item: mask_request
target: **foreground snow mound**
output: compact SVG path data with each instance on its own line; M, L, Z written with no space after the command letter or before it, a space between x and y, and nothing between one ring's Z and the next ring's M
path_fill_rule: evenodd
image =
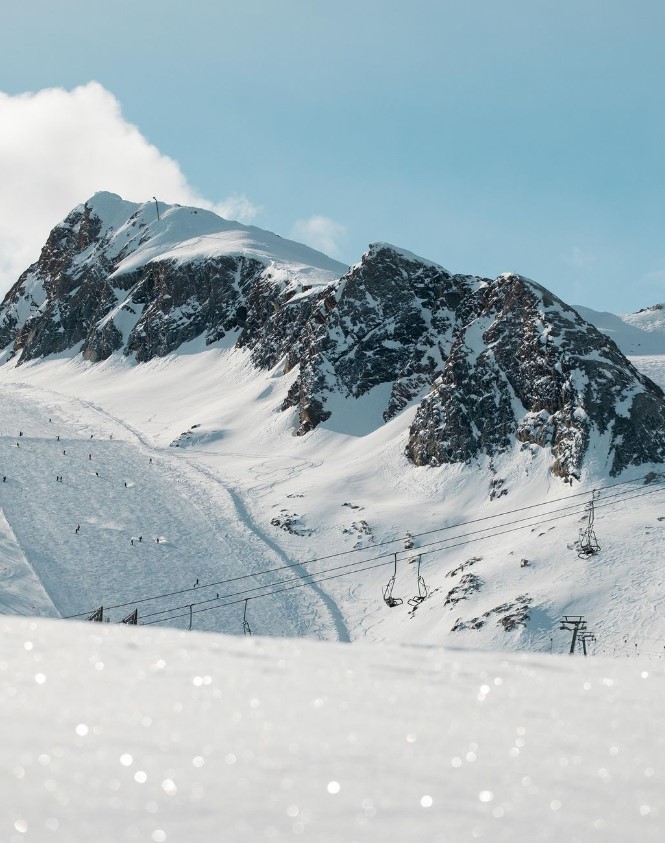
M2 751L1 836L10 842L63 840L68 843L136 841L280 841L306 838L320 843L489 840L494 841L661 841L665 832L662 773L665 757L664 673L634 661L466 653L430 648L357 646L309 643L25 619L2 619L3 658L0 662L0 695L6 728Z

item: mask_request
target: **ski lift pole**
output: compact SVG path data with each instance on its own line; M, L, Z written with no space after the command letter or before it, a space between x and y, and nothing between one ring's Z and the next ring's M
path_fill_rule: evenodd
M157 219L159 222L160 218L160 214L159 211L158 200L153 195L153 199L155 202L157 215Z
M192 629L193 617L193 604L189 604L189 624L188 629L190 630Z

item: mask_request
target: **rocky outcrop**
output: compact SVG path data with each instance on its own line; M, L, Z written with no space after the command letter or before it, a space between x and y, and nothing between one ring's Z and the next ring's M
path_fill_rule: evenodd
M469 298L466 320L459 327L444 369L419 407L411 427L407 453L417 465L467 462L483 454L491 456L511 448L515 441L551 449L553 472L563 477L578 476L592 438L604 437L612 475L630 465L662 461L665 456L665 396L653 382L638 373L610 339L580 318L576 312L539 285L515 275L505 275L482 287Z
M0 347L12 344L15 353L20 351L22 359L27 360L67 350L77 346L85 340L89 328L105 315L114 300L112 290L106 281L111 267L102 259L90 267L83 261L100 234L101 222L88 206L81 206L70 213L64 221L52 230L37 262L25 272L7 294L0 309Z
M94 363L119 350L141 362L170 353L197 338L209 345L231 334L239 346L251 348L256 366L271 367L296 345L312 310L310 301L346 268L309 248L237 223L231 223L199 209L164 206L159 220L153 203L139 206L111 194L99 194L75 209L51 233L38 261L21 276L0 306L0 347L8 348L19 363L73 349Z
M358 399L380 385L390 384L390 391L382 416L387 421L427 390L447 359L455 325L466 298L480 281L470 276L453 276L440 266L385 244L373 244L363 257L317 305L313 317L306 326L304 338L289 357L288 366L300 365L300 371L284 406L298 406L300 420L299 433L305 433L330 416L325 406L332 394Z

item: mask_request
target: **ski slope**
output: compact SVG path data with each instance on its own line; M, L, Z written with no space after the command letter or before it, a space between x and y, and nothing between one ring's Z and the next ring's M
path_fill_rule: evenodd
M20 588L25 602L42 585L41 601L34 606L35 614L52 614L53 605L62 616L74 615L101 605L130 604L109 613L116 622L133 609L133 599L189 588L183 602L204 601L214 607L220 587L192 590L196 582L209 583L288 563L277 547L245 523L232 498L171 451L154 451L128 428L91 404L29 387L6 386L0 406L0 468L7 481L0 483L0 503L6 524L0 519L0 541L14 549L4 563L16 580L27 567L23 554L34 572L30 591ZM335 629L323 599L303 602L300 593L278 596L264 604L261 621L265 632L283 635L334 635ZM201 629L242 631L242 606L227 610L202 613L196 624ZM141 614L158 613L167 603L160 599L141 607ZM345 639L346 631L340 620L338 632Z
M369 395L305 437L294 437L294 413L279 411L295 373L257 371L242 350L212 348L135 365L117 356L97 365L65 358L0 369L2 452L9 478L0 503L21 550L62 615L127 603L110 614L114 621L148 595L181 592L138 607L140 620L188 628L190 603L194 603L193 628L241 634L246 599L251 630L262 634L448 645L473 649L566 651L568 637L557 629L562 614L583 614L597 637L596 652L619 655L636 650L657 660L665 653L665 622L662 559L665 552L665 487L659 482L644 486L643 475L659 466L642 466L620 478L609 478L600 442L591 449L583 482L572 488L547 472L547 454L521 448L492 464L416 469L403 455L411 407L387 424L368 430L364 423L374 412ZM582 561L575 547L593 488L597 490L595 530L602 549L599 555ZM399 556L393 594L404 602L388 609L381 595L394 571L394 553ZM416 607L407 602L417 594L417 559L420 554L428 598ZM645 359L651 376L662 370L661 357ZM15 448L19 428L25 428L20 448ZM211 587L194 590L196 579Z
M183 843L220 840L248 843L308 839L323 843L376 843L488 841L512 843L661 841L665 834L663 771L665 764L665 673L640 659L612 660L456 651L431 647L358 645L205 635L167 630L1 618L3 653L0 662L0 699L7 728L0 752L0 838L9 843L28 841Z

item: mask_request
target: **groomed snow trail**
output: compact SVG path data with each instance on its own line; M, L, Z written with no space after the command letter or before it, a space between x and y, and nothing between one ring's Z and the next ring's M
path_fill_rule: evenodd
M177 452L154 449L128 426L88 402L23 385L4 386L0 412L0 472L8 479L0 485L0 504L22 550L59 612L64 616L91 610L100 605L129 604L111 612L114 621L130 612L136 599L194 587L195 583L210 583L285 564L285 556L265 539L224 488ZM320 607L320 593L312 601L312 589L307 588L250 602L254 630L267 634L333 636L330 607ZM202 607L222 605L224 596L273 581L265 575L150 602L139 606L140 619L155 620L163 616L152 614L167 608L202 601ZM242 632L242 603L195 615L195 628L212 631ZM173 621L176 626L187 626L188 618ZM346 629L334 624L342 638Z

